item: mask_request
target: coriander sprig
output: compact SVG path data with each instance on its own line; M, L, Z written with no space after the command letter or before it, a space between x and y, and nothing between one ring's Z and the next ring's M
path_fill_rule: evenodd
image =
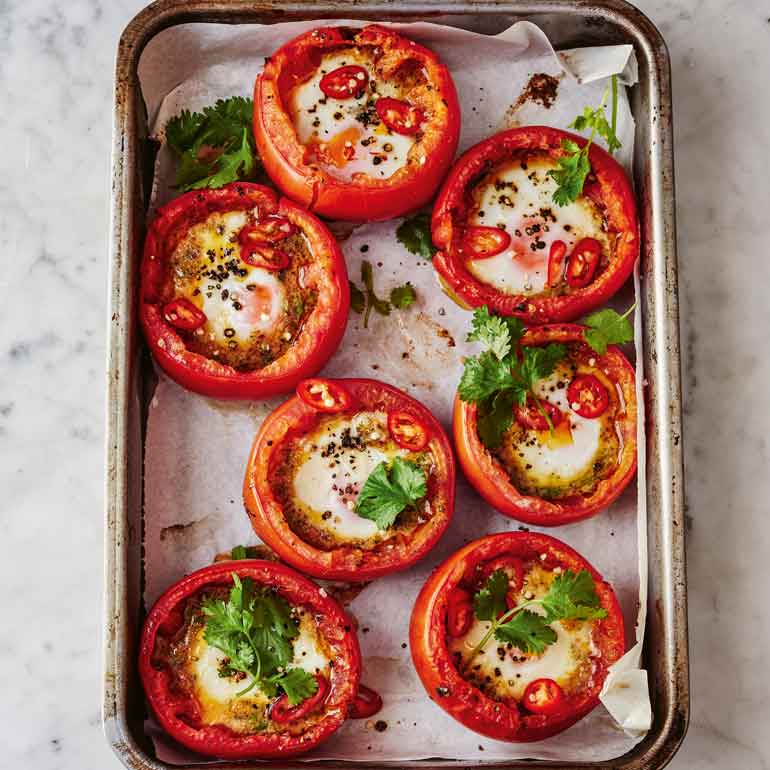
M392 308L402 310L408 308L416 301L417 296L413 285L409 282L393 288L389 296L389 301L379 298L374 289L374 276L372 264L367 260L363 260L361 264L361 279L365 290L360 289L354 282L349 281L351 297L351 307L356 313L363 314L363 327L367 329L370 315L372 308L381 315L389 316Z
M604 355L609 344L625 344L633 341L634 337L633 327L629 317L636 307L635 303L622 315L618 314L615 310L606 308L588 315L583 322L588 327L585 333L585 339L588 345L600 355Z
M608 149L611 154L622 146L616 134L617 126L618 92L617 75L612 75L610 83L605 90L598 108L585 107L582 115L577 116L569 126L579 131L592 130L585 145L581 148L572 140L563 140L561 147L566 152L558 160L558 168L549 170L548 175L555 179L558 185L553 194L553 199L560 207L575 201L582 192L586 178L590 171L590 163L588 157L589 149L597 134L605 139ZM611 124L606 120L605 104L611 95Z
M601 605L591 574L585 569L577 573L567 570L557 575L550 584L548 591L543 597L525 601L506 611L506 596L509 586L508 575L500 569L493 572L473 598L475 618L490 622L490 627L465 660L465 669L469 668L471 663L492 637L503 643L510 643L523 652L540 654L558 638L550 624L562 620L580 620L601 619L607 616L607 612ZM528 608L539 606L541 613L535 612Z
M425 471L415 463L396 456L390 466L384 462L379 463L366 479L355 504L355 511L361 516L375 522L380 529L386 529L392 525L399 514L408 507L412 507L427 494L427 480Z
M437 250L432 241L430 215L424 211L404 220L396 229L396 236L398 241L411 253L429 260L435 256Z
M224 676L249 675L253 681L236 695L243 696L257 686L271 698L281 689L286 693L291 705L295 705L316 692L317 683L312 675L300 668L289 668L293 656L293 642L300 633L291 613L291 607L283 597L266 589L258 589L249 577L242 580L234 571L231 575L233 583L228 600L206 596L201 603L201 611L205 617L204 638L207 644L220 650L227 656L220 673Z
M492 316L487 306L474 310L472 329L467 340L483 342L488 349L477 356L466 359L458 390L461 401L478 404L478 429L481 440L488 448L496 448L513 421L513 409L515 405L524 406L530 398L544 418L552 434L555 430L552 421L535 390L537 383L551 374L557 364L567 353L564 345L553 343L541 347L520 345L520 340L526 328L518 318Z

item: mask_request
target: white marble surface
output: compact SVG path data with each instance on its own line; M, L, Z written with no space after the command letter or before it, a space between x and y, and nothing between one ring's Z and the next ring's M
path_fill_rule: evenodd
M0 631L0 768L118 768L101 734L99 711L102 562L104 351L112 81L114 52L120 31L143 3L139 0L0 0L0 404L0 585L4 586ZM769 411L770 356L765 350L770 321L770 260L766 246L770 240L770 100L770 5L764 0L638 0L665 35L672 54L674 78L689 511L689 558L693 715L688 737L672 768L758 770L770 766L770 672L763 653L770 647L769 573L770 531L766 500L770 498Z

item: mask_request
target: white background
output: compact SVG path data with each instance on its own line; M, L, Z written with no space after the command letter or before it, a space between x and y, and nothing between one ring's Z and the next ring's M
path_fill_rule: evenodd
M108 208L113 63L118 34L143 3L126 0L0 0L0 490L0 584L3 588L0 652L0 768L118 769L100 732L104 370ZM770 546L768 449L770 358L764 348L770 323L770 226L769 145L770 5L759 0L638 0L661 29L671 50L674 74L680 264L689 513L689 560L693 719L684 747L672 765L675 770L721 768L759 770L770 765L766 726L770 721L770 674L764 654L770 644L768 552Z

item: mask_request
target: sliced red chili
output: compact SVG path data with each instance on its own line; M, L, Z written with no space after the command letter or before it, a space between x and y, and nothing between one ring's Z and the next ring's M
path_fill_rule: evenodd
M549 254L547 286L552 287L557 285L563 280L564 274L564 265L567 247L563 241L557 240L552 243Z
M315 678L317 685L316 693L295 706L291 706L287 694L280 696L273 704L270 710L270 719L279 724L283 724L299 720L307 716L318 708L326 698L330 689L328 681L322 674L316 674Z
M523 695L522 702L525 708L532 713L547 715L557 714L564 706L564 692L558 683L552 679L542 678L533 681L528 684Z
M191 331L201 327L206 323L207 317L203 311L186 298L177 298L165 304L163 308L163 317L168 323L178 329L185 331Z
M296 393L301 400L316 411L328 413L335 413L345 411L350 407L352 400L348 392L341 386L333 381L317 378L302 380L297 386Z
M424 113L419 109L402 100L389 97L382 97L377 100L375 108L380 118L387 128L399 134L408 136L416 134L420 129L420 125L424 119Z
M461 636L467 632L471 625L474 614L471 595L467 590L460 588L456 588L450 594L447 601L447 616L446 625L449 636L456 638Z
M266 232L272 229L278 232L280 227L280 223L274 226L267 223L271 220L264 220L263 222L243 227L238 234L240 249L241 259L251 266L276 271L286 268L289 264L289 256L283 251L270 244L269 240L275 241L287 236L276 237Z
M498 570L502 570L507 576L509 581L509 588L506 594L506 603L509 610L518 604L518 595L524 583L524 569L522 561L515 556L507 555L501 555L490 560L484 563L481 570L480 584L486 581L492 573Z
M542 431L549 430L549 426L545 416L539 408L537 403L533 398L529 397L524 407L517 404L514 408L514 413L516 421L524 428ZM563 420L563 414L558 407L543 399L539 399L539 403L542 408L548 415L554 428Z
M271 216L244 227L239 234L244 240L248 240L258 243L274 243L290 236L297 232L298 228L291 222L287 218L279 216Z
M361 719L370 717L377 713L382 707L383 703L381 696L375 691L360 683L358 693L350 706L348 716L353 719Z
M595 276L601 256L601 244L595 238L582 238L575 246L568 260L566 272L566 278L568 285L572 288L581 288L587 286Z
M320 82L320 88L325 96L340 100L360 97L366 89L369 78L368 72L364 67L356 65L347 65L338 68L324 75Z
M596 376L589 374L575 376L569 386L567 392L568 401L573 411L584 418L596 418L605 412L609 405L610 398L607 389Z
M470 226L465 228L462 234L459 250L466 258L475 259L482 259L494 256L505 250L511 243L511 235L500 228L485 226Z
M390 435L399 446L414 452L418 452L424 449L428 442L428 430L422 422L407 412L390 412L388 416L387 424Z

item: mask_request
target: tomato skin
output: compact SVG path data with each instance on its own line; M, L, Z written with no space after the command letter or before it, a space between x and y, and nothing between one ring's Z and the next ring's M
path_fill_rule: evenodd
M565 696L563 690L555 680L548 678L541 678L528 683L522 698L522 703L526 709L532 713L550 716L557 714L564 709Z
M567 398L571 406L576 413L586 418L595 418L601 416L609 406L609 395L604 385L594 375L579 375L572 380L567 390Z
M357 694L353 702L349 708L348 717L352 719L365 719L370 717L377 713L381 710L383 703L381 696L375 691L361 683Z
M287 524L282 505L275 495L271 485L271 472L283 442L289 437L311 430L318 420L318 413L296 396L283 403L266 418L256 435L245 472L243 492L245 506L255 532L280 558L305 573L321 578L358 582L370 580L408 567L424 557L439 539L449 524L454 508L455 482L455 465L450 443L440 424L426 407L397 388L375 380L359 379L335 380L349 393L356 408L362 411L405 411L417 417L428 430L429 440L425 450L432 453L432 470L428 485L433 515L408 536L388 539L373 549L363 550L357 546L340 545L330 550L321 550L300 538Z
M443 184L435 203L432 216L432 239L439 250L432 261L442 280L464 304L474 308L486 305L496 314L519 317L529 325L536 325L573 320L600 306L616 293L631 275L639 253L639 228L633 191L622 167L605 151L593 143L589 149L589 162L601 193L592 192L604 208L611 230L617 234L615 253L609 264L587 285L581 288L569 288L566 293L545 292L535 296L516 295L504 293L480 281L468 271L460 247L462 229L466 226L467 208L466 190L483 171L518 152L535 151L548 153L557 159L563 152L561 145L563 140L573 141L581 147L585 145L585 139L571 133L544 126L529 126L500 132L469 149L454 165ZM554 280L548 280L548 289L555 285L555 276L562 278L555 260L552 269Z
M361 96L366 89L369 79L367 70L363 67L355 65L346 65L338 68L324 75L319 84L320 88L324 95L335 99L342 100Z
M217 189L197 190L183 194L160 209L148 229L140 270L141 281L139 317L146 341L156 361L171 378L187 389L211 397L229 399L255 399L291 391L299 381L315 374L334 353L344 334L349 308L349 287L344 259L338 244L326 226L312 214L285 198L278 198L273 190L254 183L232 183ZM303 233L317 259L314 268L314 281L319 289L317 305L304 322L302 333L283 356L262 369L251 372L240 372L218 361L190 351L182 338L163 316L160 297L165 275L167 251L189 227L217 211L251 210L256 208L261 216L283 218Z
M274 702L270 710L270 719L279 724L284 724L302 719L312 713L321 705L328 695L330 687L326 677L316 673L315 678L317 685L316 693L295 706L291 706L287 695L283 694Z
M457 250L467 259L485 259L496 255L508 248L511 242L511 235L501 228L482 226L471 226L463 229L460 245Z
M507 532L484 537L467 545L452 555L434 570L419 593L413 609L410 625L410 648L416 670L429 696L452 717L470 729L494 739L515 742L525 742L541 740L564 730L583 718L599 703L599 696L608 668L626 651L622 613L613 589L584 558L564 543L550 536L534 532ZM594 627L594 643L600 651L592 686L565 698L564 708L557 714L548 716L522 713L517 708L489 698L459 674L447 644L446 616L448 597L468 575L474 574L480 564L503 554L513 556L523 561L546 556L546 563L577 572L585 568L592 574L601 603L609 614Z
M417 134L424 119L424 113L419 109L402 100L389 97L380 97L375 104L376 112L387 128L401 135L410 136Z
M547 431L550 427L544 415L540 412L534 399L529 397L526 404L523 406L517 404L514 408L515 419L523 428L539 431ZM549 402L544 399L540 399L540 405L547 414L554 428L561 423L563 419L563 414L557 406Z
M352 406L352 400L350 395L343 386L338 383L327 379L311 378L298 383L296 393L303 402L317 412L336 413L347 411Z
M258 559L219 562L192 573L168 588L149 612L140 636L138 669L148 702L163 729L180 744L202 755L223 759L264 759L296 756L314 748L333 734L343 723L348 709L354 700L360 683L361 661L360 649L350 619L340 605L311 581L283 564ZM308 607L318 621L319 629L331 648L335 663L324 706L325 715L298 736L287 732L240 735L218 725L195 725L197 704L173 687L168 669L152 662L158 634L172 633L175 614L182 623L181 609L187 600L206 586L231 585L233 571L242 578L250 578L259 584L273 587L291 603ZM180 719L179 714L187 715L187 721Z
M288 196L303 206L332 219L362 222L387 220L419 209L433 198L454 157L460 134L460 109L451 75L433 52L387 28L374 24L355 31L353 39L344 28L326 27L310 31L287 43L273 55L256 81L254 93L254 132L256 144L266 171L277 186ZM429 116L422 124L420 142L425 162L404 167L387 179L375 180L368 178L347 182L333 176L307 159L307 148L299 143L290 117L283 107L290 88L314 69L313 63L321 54L352 45L379 47L383 52L382 60L388 72L394 72L405 60L415 60L423 67L432 86L424 104L417 105Z
M636 433L637 407L634 369L618 347L610 345L605 356L600 356L586 346L584 351L587 358L593 358L601 370L620 387L625 405L625 418L617 422L622 438L623 449L616 468L610 476L599 481L595 490L591 495L552 500L524 495L515 488L503 467L478 438L476 405L464 402L456 397L453 415L453 431L459 463L468 481L485 500L502 514L519 521L537 526L555 526L583 520L596 514L616 500L635 475L637 464L637 437ZM550 343L583 344L585 327L573 324L554 325L530 328L521 340L523 345L542 345Z
M399 446L414 452L421 452L427 445L429 440L428 429L421 422L408 412L399 411L388 413L387 423L390 435Z
M590 284L597 270L601 257L601 244L595 238L582 238L575 246L567 261L566 278L568 286L575 288L582 288Z
M187 331L191 331L199 328L205 324L207 320L206 314L189 300L185 298L179 298L167 303L163 306L163 318L172 326L178 329Z

